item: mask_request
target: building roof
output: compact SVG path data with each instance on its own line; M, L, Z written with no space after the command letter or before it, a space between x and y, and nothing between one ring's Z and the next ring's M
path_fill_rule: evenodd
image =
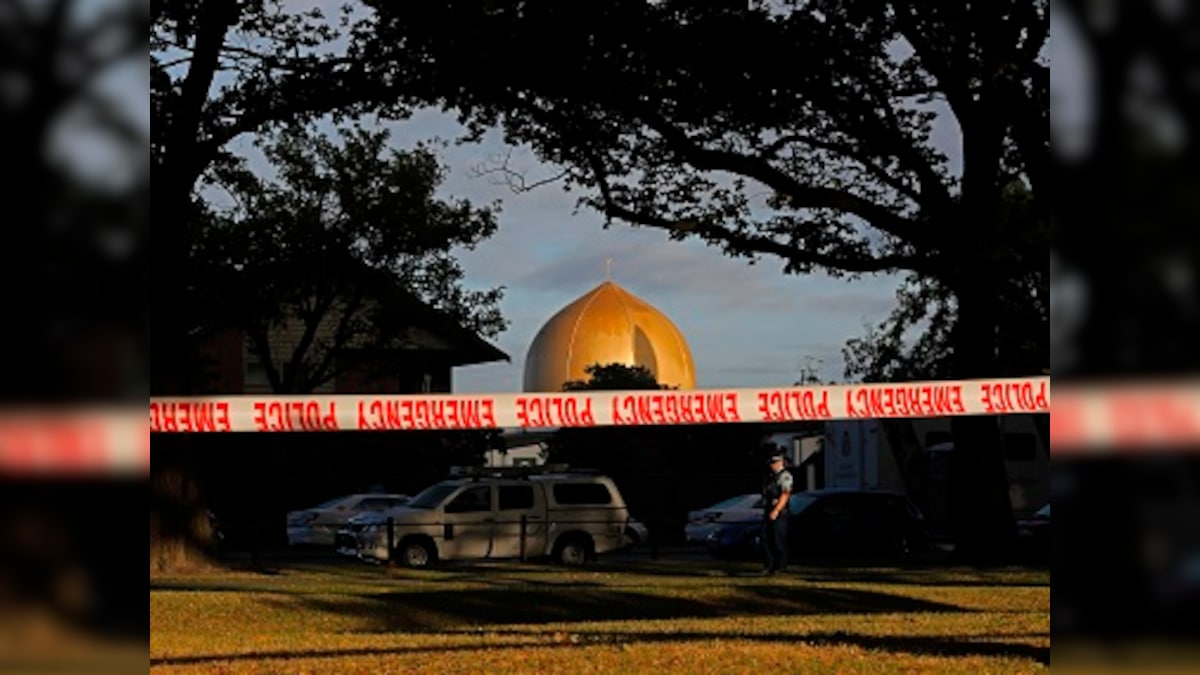
M449 349L445 350L450 356L452 365L458 366L501 361L511 362L511 357L475 332L465 327L449 315L431 306L412 295L407 293L412 311L412 326L423 328L434 333L449 345Z
M375 275L377 279L385 282L379 287L390 289L391 294L388 300L403 316L403 324L405 328L422 329L435 335L445 345L435 350L448 357L451 365L458 366L511 360L510 356L472 330L464 326L452 316L426 303L406 287L397 284L394 277L386 271L366 268L360 271L368 277Z

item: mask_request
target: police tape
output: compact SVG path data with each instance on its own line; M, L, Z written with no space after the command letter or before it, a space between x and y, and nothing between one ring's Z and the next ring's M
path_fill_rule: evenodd
M76 409L61 411L0 409L0 476L63 475L107 476L144 475L150 467L151 433L257 432L437 429L502 429L644 425L743 423L1049 413L1050 452L1057 458L1200 449L1200 382L1097 383L1090 385L1056 385L1051 406L1049 377L987 380L681 391L568 392L563 394L258 396L180 397L152 398L147 425L146 408Z
M239 396L196 398L155 398L150 401L150 430L169 433L517 429L576 427L778 422L935 417L1049 412L1049 377L977 380L818 386L759 389L596 391L554 393L374 395Z
M1200 381L1143 381L1139 382L1099 382L1056 386L1049 433L1051 452L1055 457L1127 455L1150 452L1200 450Z
M58 477L116 477L145 475L149 468L151 436L143 409L127 407L88 407L64 409L0 409L0 478L49 476Z

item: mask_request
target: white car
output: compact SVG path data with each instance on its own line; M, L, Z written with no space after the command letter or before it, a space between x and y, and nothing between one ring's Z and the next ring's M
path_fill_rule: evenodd
M343 496L306 509L289 512L286 521L288 542L290 546L305 545L329 547L334 546L336 533L342 527L353 517L363 513L389 510L406 504L410 499L409 495L381 493L362 493Z
M709 535L717 530L725 523L751 520L761 516L762 498L760 494L748 493L726 499L701 509L693 510L688 513L685 529L685 541L689 543L705 543Z
M338 529L335 536L335 550L339 555L362 558L361 549L373 545L378 531L385 527L387 521L398 509L403 510L402 506L395 509L389 509L381 511L370 511L358 514L349 519L346 524Z

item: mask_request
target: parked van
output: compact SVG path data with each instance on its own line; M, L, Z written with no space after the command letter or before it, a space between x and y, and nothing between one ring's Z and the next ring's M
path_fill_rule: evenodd
M626 531L632 525L629 513L617 485L607 476L578 472L506 475L502 473L445 480L426 488L403 507L388 512L393 524L390 539L385 523L359 534L360 557L384 560L394 559L410 567L421 568L440 560L550 557L565 565L580 565L597 555L627 546Z

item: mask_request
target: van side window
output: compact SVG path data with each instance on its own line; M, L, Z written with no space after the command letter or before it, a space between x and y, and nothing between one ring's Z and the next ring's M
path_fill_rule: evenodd
M511 486L503 485L499 487L499 510L503 511L508 510L523 510L533 508L535 502L533 488L531 485L517 485Z
M558 483L553 485L553 493L555 501L560 504L569 505L599 505L612 503L612 496L606 485L599 483Z
M466 489L455 497L451 502L447 504L445 509L447 513L461 513L487 511L491 510L490 501L490 486L480 486Z

